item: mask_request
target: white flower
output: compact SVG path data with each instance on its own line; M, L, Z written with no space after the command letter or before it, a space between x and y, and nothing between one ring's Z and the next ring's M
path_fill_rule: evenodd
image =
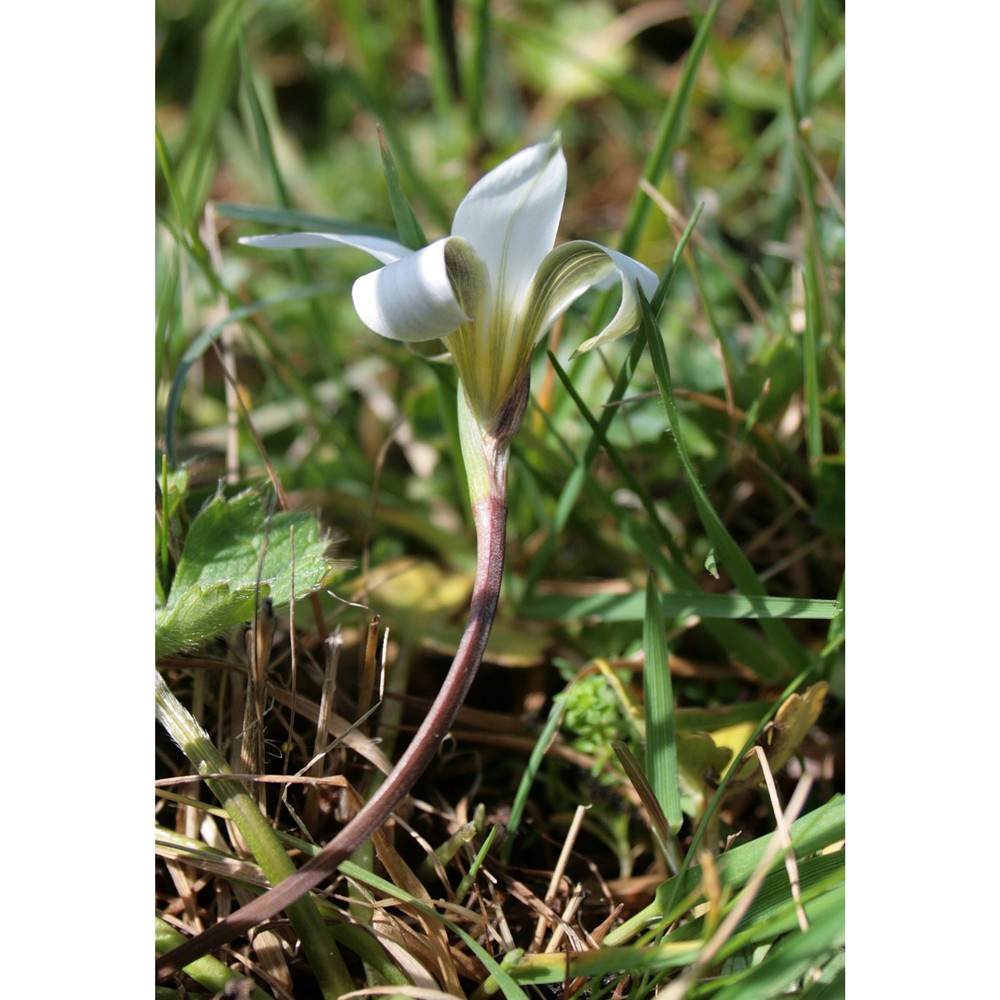
M635 286L637 280L649 298L659 283L652 270L624 255L590 241L575 241L553 248L566 190L567 166L557 139L524 149L482 177L461 202L455 216L451 234L416 252L394 241L360 235L305 233L244 238L247 245L277 248L307 248L345 245L364 250L386 266L358 278L352 291L359 318L375 332L392 339L411 342L443 338L454 359L474 414L485 425L500 411L539 339L581 294L593 286L608 288L618 279L622 287L622 304L610 324L580 347L578 353L636 329L640 315Z

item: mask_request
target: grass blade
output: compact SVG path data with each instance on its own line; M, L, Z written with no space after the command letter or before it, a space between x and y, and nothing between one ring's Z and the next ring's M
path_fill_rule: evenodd
M384 176L390 203L401 242L410 249L417 250L427 245L427 239L402 187L397 168L381 127L377 131Z
M751 565L724 525L699 481L684 440L672 387L669 366L662 338L649 304L642 300L643 317L642 332L648 343L657 381L666 409L671 430L683 467L686 472L700 519L718 555L739 588L747 596L766 597L766 592ZM775 619L762 619L761 626L783 655L789 668L788 673L802 669L809 661L809 657L796 641L782 621Z
M560 494L548 532L526 574L524 589L525 598L530 595L552 557L558 535L563 531L581 491L589 478L589 469L595 459L618 408L614 405L623 398L645 348L645 339L637 335L604 406L598 424L584 448L579 464L574 468ZM693 214L668 263L652 300L652 308L657 314L662 307L672 283L685 248L701 213L700 206Z
M663 809L672 834L678 833L683 820L681 808L673 698L666 641L666 626L662 607L652 572L647 577L645 617L643 631L643 647L645 654L645 663L643 671L644 707L646 730L646 771L655 794Z
M776 618L812 620L835 620L843 613L842 600L804 599L781 597L756 597L734 594L660 593L663 615L668 618L681 619L693 616L708 620L719 619L753 619ZM537 595L523 608L522 613L527 618L561 620L588 619L609 622L643 621L646 613L646 606L642 590L626 594L594 594L581 597L558 594Z
M714 0L702 20L687 56L681 77L661 120L654 147L647 161L643 174L644 179L655 187L661 179L679 138L691 97L698 69L705 52L712 24L720 6L721 0ZM623 230L618 249L625 254L632 255L639 242L651 205L650 199L640 189L634 197Z

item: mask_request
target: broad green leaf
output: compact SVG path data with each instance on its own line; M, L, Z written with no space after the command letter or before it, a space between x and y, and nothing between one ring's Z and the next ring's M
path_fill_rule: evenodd
M229 500L218 493L197 516L190 529L165 608L158 614L156 626L156 655L161 656L194 646L223 631L252 620L256 601L268 595L276 608L291 601L293 574L296 599L305 596L327 583L333 575L333 565L326 553L328 540L314 517L306 512L280 513L268 519L259 491L250 489Z

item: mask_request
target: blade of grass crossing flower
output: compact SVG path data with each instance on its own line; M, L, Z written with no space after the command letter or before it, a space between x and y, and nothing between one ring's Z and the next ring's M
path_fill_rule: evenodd
M660 331L649 305L639 291L643 316L641 330L648 343L658 386L665 405L670 426L682 465L686 473L700 519L719 557L739 589L747 596L766 597L766 592L751 565L722 522L698 479L685 443L673 393L668 360ZM777 619L761 619L761 627L782 654L790 671L803 668L809 659L783 622Z
M579 463L572 471L559 497L554 515L545 538L525 575L524 598L529 597L554 553L558 535L563 531L581 491L590 480L589 469L600 449L618 409L614 404L623 398L645 348L645 338L636 334L629 353L618 374L598 422L598 429L594 429L586 445ZM665 269L659 285L651 301L651 308L658 315L669 290L688 241L700 216L703 205L699 205L684 231Z
M635 493L647 514L661 541L669 550L674 561L680 564L682 560L682 555L670 532L664 524L654 503L618 450L604 433L599 422L593 417L582 398L578 394L569 376L559 363L555 355L550 351L548 357L567 392L590 427L593 434L617 468L627 487Z
M412 250L417 250L427 245L427 239L403 190L396 165L380 125L377 130L384 177L390 202L400 241Z
M646 612L643 630L643 644L645 663L643 671L644 709L646 728L646 770L656 797L662 806L671 831L674 835L679 831L683 818L681 808L673 696L666 639L666 626L659 594L652 573L647 577L646 600Z
M697 591L697 584L680 563L669 560L660 551L661 545L628 510L615 502L608 491L603 488L598 480L588 474L585 466L575 465L572 474L582 471L580 488L573 494L574 499L584 488L590 497L598 499L609 513L618 520L624 537L632 545L634 552L647 560L655 572L667 580L682 594ZM748 665L764 678L773 679L781 676L783 667L766 644L759 641L757 636L733 623L723 620L721 616L706 620L706 627L735 658ZM544 414L550 435L563 445L564 451L570 451L569 446L564 444L551 418ZM530 601L521 598L522 613L530 616L530 608L537 599L533 596ZM633 620L643 620L644 609ZM641 338L636 338L636 344L645 343ZM584 417L588 417L588 411L583 410ZM751 613L743 617L757 617Z

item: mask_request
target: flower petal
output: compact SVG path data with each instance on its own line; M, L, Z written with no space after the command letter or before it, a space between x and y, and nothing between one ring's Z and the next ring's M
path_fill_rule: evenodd
M382 268L364 275L355 282L352 295L356 311L366 326L384 337L402 341L425 341L450 334L469 319L453 289L444 254L450 238L443 238Z
M638 280L647 296L652 296L658 284L658 278L649 268L625 255L590 241L572 241L553 250L544 260L532 285L523 320L526 332L530 330L533 342L538 340L578 297L591 288L611 288L617 278L622 288L622 302L615 316L605 328L578 348L575 355L630 332L640 324L640 307L635 285Z
M522 150L482 177L458 206L451 233L468 240L485 263L500 310L514 316L537 268L554 244L565 195L567 171L565 160L557 138Z
M364 251L384 264L390 264L412 254L412 250L397 242L383 238L349 234L343 235L328 233L301 232L286 234L245 237L238 240L242 244L257 247L284 249L327 248L333 246L344 245Z

